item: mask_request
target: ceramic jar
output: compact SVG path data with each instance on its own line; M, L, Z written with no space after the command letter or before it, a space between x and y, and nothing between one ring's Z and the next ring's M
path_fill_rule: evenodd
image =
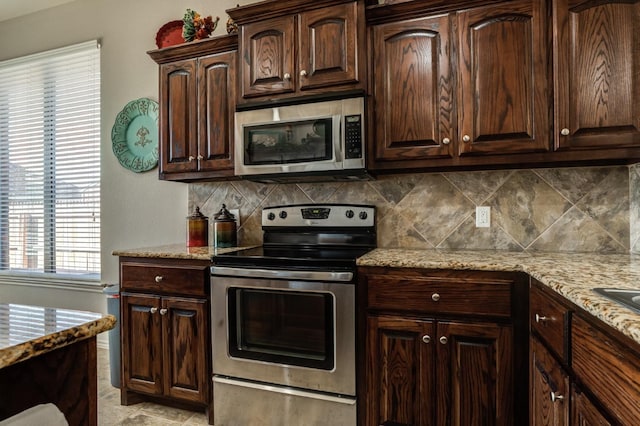
M214 242L214 246L219 248L230 247L235 247L237 244L237 229L236 220L234 215L228 211L225 204L223 204L221 209L218 213L214 215L213 234Z
M209 232L208 218L201 213L199 207L195 207L195 211L192 215L187 217L187 247L201 247L208 246L208 230Z

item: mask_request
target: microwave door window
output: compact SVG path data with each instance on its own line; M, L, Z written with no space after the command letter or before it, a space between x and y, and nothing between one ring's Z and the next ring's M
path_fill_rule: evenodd
M322 119L285 122L244 127L244 165L258 165L291 164L323 161L332 159L333 138L332 119L327 117Z

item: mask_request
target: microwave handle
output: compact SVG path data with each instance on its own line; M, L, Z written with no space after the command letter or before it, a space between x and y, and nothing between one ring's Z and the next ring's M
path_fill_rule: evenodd
M338 139L333 141L332 142L334 150L334 157L337 162L342 162L344 159L344 155L345 143L343 131L343 120L344 118L340 115L334 115L332 120L333 128L333 134L337 135Z

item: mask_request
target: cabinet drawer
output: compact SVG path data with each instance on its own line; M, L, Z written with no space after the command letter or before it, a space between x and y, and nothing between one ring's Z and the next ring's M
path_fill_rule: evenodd
M637 424L640 417L640 373L640 360L636 354L617 340L591 325L581 317L575 316L572 322L571 329L572 367L578 379L586 385L594 396L599 399L603 406L623 424L628 425Z
M469 315L510 317L511 313L511 281L503 280L481 280L430 278L403 278L399 276L385 275L372 275L367 278L368 290L368 307L373 309L409 311L427 313L439 313Z
M168 266L152 265L140 263L121 263L121 290L146 291L157 293L164 293L179 294L199 296L206 296L209 285L209 268L204 266L192 265L174 265Z
M548 295L542 290L532 286L530 297L530 321L532 330L538 333L539 337L549 346L552 351L564 361L567 362L568 335L567 331L568 317L568 309Z

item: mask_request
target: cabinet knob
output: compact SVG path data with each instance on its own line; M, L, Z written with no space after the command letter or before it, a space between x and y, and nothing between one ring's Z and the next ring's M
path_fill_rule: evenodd
M471 139L469 135L463 135L463 139L462 137L463 142L467 143L470 142Z
M203 160L204 157L200 154L197 156L198 161L199 160Z
M156 307L152 307L151 309L150 307L150 312L151 314L155 314L158 310L158 308Z
M291 79L291 77L290 73L286 73L283 75L283 79L287 81Z
M162 277L164 276L155 276L155 279L154 279L156 283L158 283L162 282L164 278Z
M447 344L448 340L446 336L441 336L439 340L441 344Z
M191 162L196 159L195 158L194 156L189 156L188 159L189 162Z
M560 394L554 393L556 392L551 392L550 394L550 398L552 402L561 402L564 400L564 396Z
M436 302L440 300L440 295L438 293L434 293L434 295L433 293L431 297L432 299L432 300Z
M560 135L566 136L570 135L570 130L567 128L563 128L564 129L561 129L560 133L562 134Z
M450 144L450 139L445 137L442 141L443 144L446 145Z
M305 77L308 75L307 71L305 70L301 70L300 72L300 76Z
M535 319L536 323L540 323L546 321L548 318L545 316L540 315L536 313L535 315Z
M165 308L161 308L163 309L160 309L160 315L164 315L169 311Z
M422 341L426 344L430 343L431 339L432 338L428 335L424 335L423 337L422 335Z

